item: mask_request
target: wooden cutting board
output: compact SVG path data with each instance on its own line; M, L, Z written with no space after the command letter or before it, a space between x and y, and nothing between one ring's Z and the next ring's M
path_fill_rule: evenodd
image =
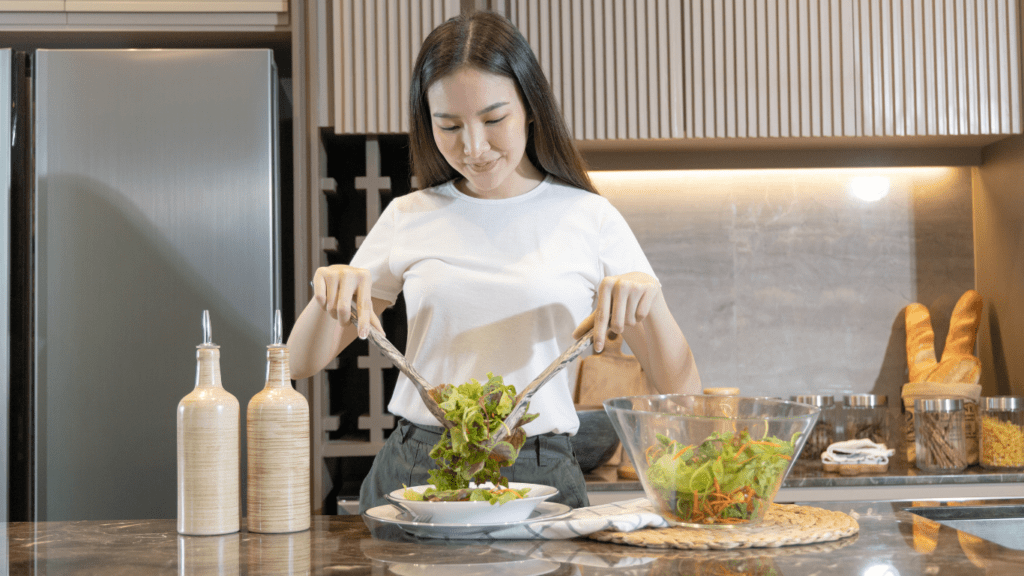
M603 402L610 398L625 396L656 394L656 390L647 383L641 365L634 355L623 354L622 349L623 340L620 334L607 339L602 354L593 354L582 360L578 374L575 403L578 408L593 408L602 406ZM626 457L624 450L620 449L619 453L607 463L616 465L621 464L618 469L618 476L636 480L636 473Z
M639 362L635 356L623 354L622 349L623 340L620 334L607 339L603 352L599 354L593 354L582 360L578 374L575 402L578 407L599 407L607 399L616 397L651 394L657 393L647 382Z

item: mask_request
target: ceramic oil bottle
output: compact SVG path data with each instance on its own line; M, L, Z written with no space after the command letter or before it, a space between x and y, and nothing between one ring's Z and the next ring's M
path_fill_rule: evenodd
M218 346L212 343L209 311L203 311L203 343L197 347L197 363L195 389L180 401L177 410L177 529L179 533L189 535L217 535L238 532L240 522L240 484L239 401L222 387Z
M250 532L265 533L284 533L309 529L311 523L310 494L309 410L306 398L292 388L289 367L289 352L287 346L281 343L281 328L280 311L276 312L274 328L274 343L268 346L266 387L253 397L248 406L247 415L247 445L248 467L247 490L247 527Z

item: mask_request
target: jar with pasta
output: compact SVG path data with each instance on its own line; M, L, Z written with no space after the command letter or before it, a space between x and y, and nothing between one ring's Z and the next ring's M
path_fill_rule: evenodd
M799 460L821 463L821 454L827 450L829 446L837 440L836 429L836 411L833 397L826 395L799 395L791 397L793 401L811 405L820 408L820 414L799 456Z
M1024 396L997 396L983 398L980 411L979 460L982 467L991 470L1014 471L1024 470Z

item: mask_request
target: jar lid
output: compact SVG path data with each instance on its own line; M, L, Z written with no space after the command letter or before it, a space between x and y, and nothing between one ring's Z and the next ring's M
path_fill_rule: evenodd
M870 408L886 406L887 402L887 398L885 395L865 394L854 394L845 396L845 402L847 406L861 408Z
M833 407L834 401L833 397L828 395L797 395L792 397L793 401L810 405L821 408L829 408Z
M951 412L962 411L964 408L963 400L959 398L920 398L915 400L915 410L922 412Z
M1024 410L1024 396L995 396L993 397L987 397L983 399L984 403L984 409L994 411L1019 411Z

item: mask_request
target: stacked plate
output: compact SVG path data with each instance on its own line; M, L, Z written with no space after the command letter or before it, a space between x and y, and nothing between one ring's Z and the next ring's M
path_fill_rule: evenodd
M500 504L492 504L486 501L444 502L433 502L407 499L404 495L405 489L396 490L385 496L392 504L375 507L367 511L364 516L372 532L374 523L396 525L406 532L419 537L460 539L483 538L495 531L536 521L558 519L571 513L570 506L545 501L559 493L556 488L544 485L509 482L509 488L517 490L530 489L525 497ZM410 489L421 493L430 486L417 486Z

